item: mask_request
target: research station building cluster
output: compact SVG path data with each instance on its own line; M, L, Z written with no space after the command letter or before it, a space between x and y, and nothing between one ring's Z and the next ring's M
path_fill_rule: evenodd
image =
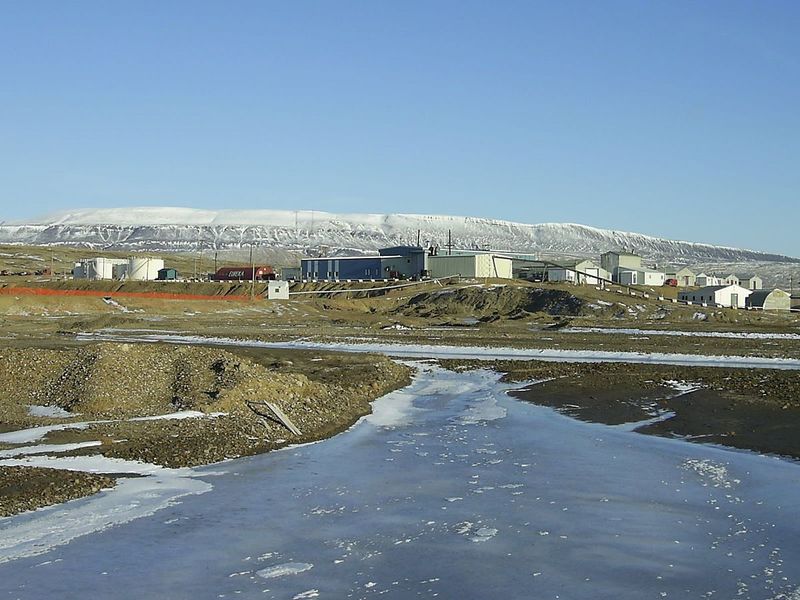
M486 278L512 278L513 274L511 257L490 253L467 253L439 254L436 249L426 249L416 246L396 246L379 250L379 254L374 256L325 257L302 259L300 277L304 280L333 281L355 281L387 279L414 279L451 277Z

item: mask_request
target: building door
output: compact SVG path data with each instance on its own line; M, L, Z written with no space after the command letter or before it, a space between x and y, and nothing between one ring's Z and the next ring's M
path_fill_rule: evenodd
M732 293L731 296L731 306L734 308L738 308L738 294L736 293Z

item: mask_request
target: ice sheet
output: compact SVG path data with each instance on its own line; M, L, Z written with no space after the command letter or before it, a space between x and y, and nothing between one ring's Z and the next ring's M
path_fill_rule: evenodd
M619 429L576 421L551 410L507 397L497 375L487 371L455 373L424 366L410 388L378 400L376 405L410 402L414 410L390 427L364 419L345 433L327 441L203 468L175 483L198 482L197 475L215 473L214 489L147 517L75 539L41 557L23 558L0 567L0 589L21 600L74 596L90 589L95 597L246 598L345 597L548 598L638 600L642 598L792 598L800 583L800 467L794 463L760 455L637 434ZM0 539L5 539L9 526L24 523L37 530L60 525L61 518L43 526L35 513L0 522ZM506 412L500 419L469 419L475 407L494 405ZM282 574L264 579L265 568ZM135 494L125 501L140 501L145 494ZM314 565L303 571L286 565ZM91 501L81 500L75 507L89 507Z

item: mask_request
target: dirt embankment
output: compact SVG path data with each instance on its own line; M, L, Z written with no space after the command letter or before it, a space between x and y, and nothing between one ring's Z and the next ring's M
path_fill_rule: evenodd
M648 420L661 415L663 419L636 428L636 432L667 437L682 437L692 441L713 443L800 459L800 374L790 371L762 369L736 369L612 363L569 363L510 361L481 362L469 361L441 361L448 368L491 368L504 373L504 380L516 382L549 380L512 393L517 398L553 408L578 419L608 424L632 423ZM686 384L682 391L676 389L675 383Z
M502 318L519 319L527 317L535 313L544 313L552 315L576 316L588 312L584 301L573 294L564 290L502 285L487 286L477 285L455 288L447 288L437 291L421 293L410 298L406 304L397 308L394 312L398 315L428 318L448 318L460 316L471 317L484 321L489 321Z
M58 444L99 440L103 445L71 451L65 454L95 454L154 463L170 467L192 466L267 451L287 444L317 440L341 431L370 411L370 401L409 383L410 369L377 355L342 355L326 353L244 350L240 353L215 348L122 344L94 344L76 348L58 349L0 349L0 432L42 425L95 421L85 428L53 431L36 444ZM70 499L78 488L89 494L99 489L97 481L75 473L62 494L52 493L51 498ZM303 433L294 436L264 405L265 401L275 403ZM29 414L31 405L54 407L71 412L72 417L39 417ZM150 417L188 410L198 411L205 416L183 419L130 420L136 417ZM15 487L7 471L1 471L0 484ZM12 444L0 444L6 451L25 447ZM27 500L15 504L21 511L31 506ZM56 477L69 480L71 475L62 473Z

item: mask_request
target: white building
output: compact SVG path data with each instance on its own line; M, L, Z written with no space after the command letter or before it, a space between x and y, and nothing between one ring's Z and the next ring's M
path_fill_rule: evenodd
M611 278L610 274L590 260L579 260L577 261L560 262L559 266L549 266L547 269L547 280L551 282L564 282L578 284L599 285L603 279L610 280Z
M619 269L617 281L623 285L637 285L658 287L665 285L666 275L664 272L644 269Z
M435 255L429 257L428 262L431 277L438 278L457 276L475 278L497 278L512 279L512 259L508 257L486 253L479 253L472 255Z
M740 308L745 308L747 298L753 292L738 285L723 286L710 286L688 291L679 291L678 298L680 301L725 307Z
M152 281L157 280L159 270L164 269L164 260L155 258L145 257L132 257L127 262L127 266L118 278L123 279L139 281Z
M102 257L97 257L92 259L84 259L76 263L73 269L73 278L78 279L103 280L121 279L138 280L156 280L158 276L158 271L164 268L164 259L145 257L132 257L128 259L114 259Z
M720 286L725 285L720 277L713 275L708 275L704 273L697 274L697 276L695 281L697 286L704 287Z
M84 259L75 263L72 273L74 279L105 280L110 280L115 278L115 271L129 262L125 259L113 259L102 257L97 257L90 259Z

